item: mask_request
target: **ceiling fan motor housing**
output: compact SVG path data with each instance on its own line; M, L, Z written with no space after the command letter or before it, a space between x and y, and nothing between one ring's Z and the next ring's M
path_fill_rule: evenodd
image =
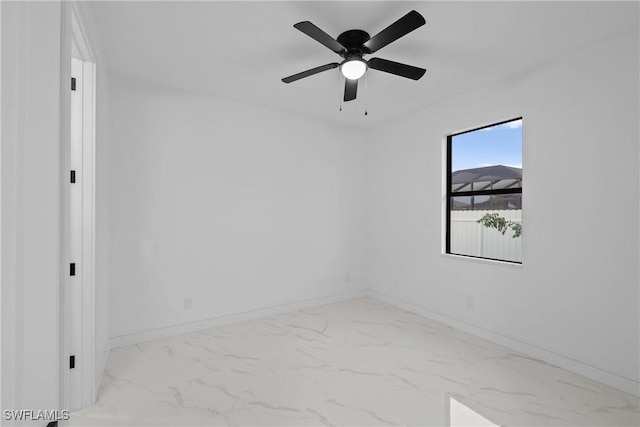
M363 30L353 29L344 32L338 36L337 41L346 48L346 52L339 54L346 59L355 56L362 57L363 54L371 53L363 44L369 40L370 38L369 34Z

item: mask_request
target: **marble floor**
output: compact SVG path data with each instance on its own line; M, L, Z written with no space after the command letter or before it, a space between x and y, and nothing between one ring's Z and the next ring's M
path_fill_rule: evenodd
M344 425L363 426L408 425L442 426L459 425L552 426L640 426L639 398L553 366L537 361L484 340L373 299L361 298L219 327L117 349L111 352L96 405L71 414L71 425L184 426L209 425L300 426Z

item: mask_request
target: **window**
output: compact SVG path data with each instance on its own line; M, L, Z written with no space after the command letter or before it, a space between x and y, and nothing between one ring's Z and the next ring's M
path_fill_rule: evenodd
M508 121L447 136L446 253L450 254L518 263L522 262L521 245L523 232L522 221L522 117Z

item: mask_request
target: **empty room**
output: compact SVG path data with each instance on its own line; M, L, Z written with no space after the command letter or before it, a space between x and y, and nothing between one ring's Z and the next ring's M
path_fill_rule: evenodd
M640 1L415 1L4 1L0 2L0 320L1 426L640 426Z

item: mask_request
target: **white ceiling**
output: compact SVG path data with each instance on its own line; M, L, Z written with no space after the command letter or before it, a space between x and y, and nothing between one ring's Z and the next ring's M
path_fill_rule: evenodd
M464 2L334 1L318 2L302 1L268 2L109 2L88 3L105 60L111 72L174 87L256 105L364 127L383 122L525 70L554 60L569 52L638 28L638 2ZM280 78L330 62L339 62L341 57L292 27L299 21L309 20L334 37L348 29L362 29L373 35L414 8L425 17L427 24L372 55L425 68L427 72L421 80L413 81L373 70L368 72L368 95L360 85L357 100L339 107L342 90L339 86L339 70L335 69L289 84L282 83ZM370 115L364 118L365 98Z

